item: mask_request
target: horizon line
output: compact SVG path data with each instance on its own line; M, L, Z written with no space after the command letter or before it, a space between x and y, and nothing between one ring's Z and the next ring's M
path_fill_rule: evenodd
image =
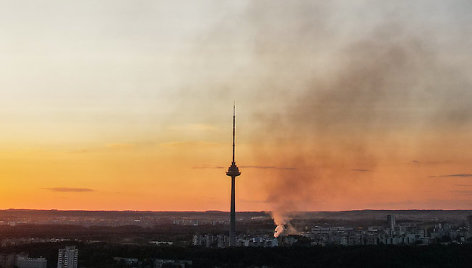
M17 208L9 208L7 209L0 209L0 211L47 211L70 212L144 212L161 213L166 212L189 213L206 213L211 212L230 213L230 211L218 210L128 210L97 210L75 209L39 209ZM339 210L303 210L297 211L295 210L288 213L311 213L334 212L349 212L372 211L472 211L472 208L468 209L422 209L418 208L412 209L371 209L366 208L366 209ZM271 210L247 210L236 212L239 213L252 213L256 212L263 213L271 213Z

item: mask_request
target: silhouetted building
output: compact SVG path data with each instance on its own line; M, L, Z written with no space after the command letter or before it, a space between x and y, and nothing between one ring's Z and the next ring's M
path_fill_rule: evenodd
M0 255L0 267L5 268L13 268L15 265L16 255L14 254L4 254Z
M130 266L134 267L138 265L139 265L139 259L135 258L128 258L118 257L114 257L113 260L119 264L122 265Z
M16 266L19 268L47 268L47 261L46 259L42 257L38 258L31 258L23 256L18 256L16 262Z
M58 256L58 261L57 268L77 268L78 266L78 249L74 246L69 246L63 249L59 249Z
M389 229L390 227L391 231L395 231L394 230L396 224L395 215L387 215L387 224Z

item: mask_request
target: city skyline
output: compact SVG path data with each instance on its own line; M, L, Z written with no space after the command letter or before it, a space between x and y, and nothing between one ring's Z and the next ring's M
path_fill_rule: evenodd
M128 210L183 211L229 210L230 192L225 171L231 148L231 106L235 99L238 105L238 165L245 172L236 185L238 211L274 211L282 215L290 211L330 211L368 209L472 209L472 105L472 60L470 35L472 31L471 4L467 1L418 0L383 3L376 1L298 1L289 3L202 0L194 3L164 1L131 3L124 1L37 2L0 3L0 20L5 26L1 31L5 41L0 44L0 68L4 74L0 80L0 180L0 209Z

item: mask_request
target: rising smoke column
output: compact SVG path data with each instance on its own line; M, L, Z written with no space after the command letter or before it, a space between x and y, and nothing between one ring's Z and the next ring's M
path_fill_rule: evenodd
M258 97L271 100L271 95L278 95L276 112L269 113L262 110L253 114L256 121L260 122L259 128L253 134L260 137L253 150L260 162L293 167L292 171L276 170L265 183L267 198L276 226L275 237L284 232L284 226L290 222L290 211L310 209L310 204L319 203L328 198L327 192L340 194L351 191L360 180L371 180L370 173L376 170L379 163L405 157L402 147L408 142L409 154L413 155L422 149L421 135L439 122L445 127L459 127L472 119L472 109L463 101L443 97L471 95L464 86L470 87L470 81L461 75L461 70L448 69L438 56L433 48L427 44L428 34L411 31L402 18L390 18L363 29L362 33L342 40L331 49L325 40L336 41L342 33L330 32L331 14L335 14L332 5L303 1L293 5L288 4L268 9L265 2L256 4L249 9L252 26L259 31L256 36L254 57L262 70L260 85L264 85L265 94L260 92ZM375 11L389 12L377 6ZM366 170L363 175L353 170Z
M298 232L293 226L290 222L290 215L291 211L286 211L282 212L279 210L273 210L275 211L271 212L271 216L273 219L276 226L275 230L274 231L274 237L276 238L283 234L284 235L294 234L298 234Z

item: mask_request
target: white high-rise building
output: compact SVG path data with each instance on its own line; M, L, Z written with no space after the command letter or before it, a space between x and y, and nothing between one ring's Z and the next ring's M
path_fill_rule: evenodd
M78 249L74 246L69 246L64 249L59 249L58 256L58 261L57 268L77 268L78 266Z

